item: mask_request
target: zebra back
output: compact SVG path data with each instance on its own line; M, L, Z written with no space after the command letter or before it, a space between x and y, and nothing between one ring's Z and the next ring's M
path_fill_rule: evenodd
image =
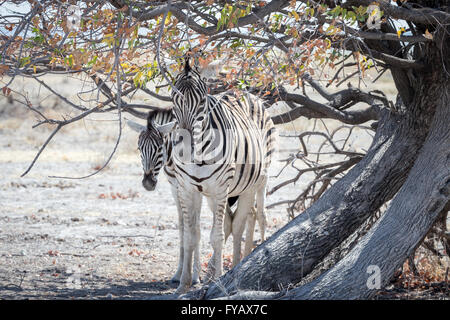
M240 109L249 117L256 126L260 134L260 139L262 139L264 148L261 152L264 152L264 164L263 168L267 170L271 163L273 155L275 154L277 144L276 133L276 129L274 124L263 100L259 97L248 92L244 92L240 95L238 95L232 91L228 91L217 97L219 102L223 104L233 112L233 110Z

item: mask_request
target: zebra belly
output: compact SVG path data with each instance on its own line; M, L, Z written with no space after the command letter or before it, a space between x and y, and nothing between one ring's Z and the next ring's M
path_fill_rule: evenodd
M182 179L183 182L207 197L219 196L224 192L228 192L228 197L237 196L249 190L259 186L262 182L263 178L261 175L261 165L240 165L224 166L216 165L198 166L194 164L190 164L182 167L177 167L177 171L178 179Z
M260 186L263 181L262 170L261 163L257 164L253 164L237 165L234 175L229 187L229 197L236 196L255 188Z
M226 188L227 183L230 179L230 167L218 164L214 165L206 165L200 166L192 163L190 164L176 165L176 170L177 180L183 183L185 187L194 189L206 196L212 196L223 192Z

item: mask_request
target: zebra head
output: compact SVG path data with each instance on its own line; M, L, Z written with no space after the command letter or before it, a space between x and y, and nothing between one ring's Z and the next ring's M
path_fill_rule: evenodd
M195 120L203 120L206 116L207 106L206 102L207 96L207 87L205 82L202 78L198 71L190 67L189 62L189 58L186 58L184 71L181 72L176 78L174 84L174 89L172 92L172 100L174 104L173 112L178 124L181 129L192 130Z
M142 183L145 189L152 192L155 188L157 183L157 178L161 168L164 164L165 159L164 154L164 142L165 135L173 128L173 122L166 125L158 125L154 120L155 113L149 113L147 120L147 127L141 125L131 121L128 121L128 125L134 130L140 132L138 142L138 148L140 152L141 159L144 172Z

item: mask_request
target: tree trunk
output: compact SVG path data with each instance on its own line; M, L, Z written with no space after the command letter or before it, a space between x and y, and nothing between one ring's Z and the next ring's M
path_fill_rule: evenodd
M238 265L207 288L202 297L208 299L232 295L237 292L250 290L269 291L284 289L296 284L305 276L333 249L341 243L403 187L386 214L364 238L364 242L352 249L351 253L334 267L310 283L292 291L288 296L294 298L354 298L369 297L374 293L365 285L368 279L367 268L371 265L378 266L382 274L380 281L384 285L425 235L438 213L448 201L449 159L449 95L450 85L446 71L450 65L447 27L435 32L435 41L424 47L423 63L429 66L425 72L405 71L403 77L394 77L397 88L411 87L410 95L405 95L408 101L393 113L382 114L374 141L365 157L308 209L290 222L257 248ZM433 117L438 106L440 113ZM408 179L413 164L415 168Z
M427 145L429 156L434 154L433 147L444 152L439 146L430 145L440 129L448 132L448 118L444 118L449 98L449 82L441 66L433 66L428 73L421 74L414 80L416 89L411 103L398 109L395 113L383 114L373 143L366 156L339 181L334 184L318 201L258 247L238 265L209 287L203 297L209 299L233 294L241 290L279 290L296 284L305 276L334 248L347 238L369 217L396 194L404 183L425 141L438 103L441 110L434 125L433 135ZM409 239L410 231L404 234L396 231L398 236L408 239L406 246L415 243L433 217L434 212L429 211L429 218L421 223ZM421 183L431 182L429 173L428 176L420 178L420 189L426 196L430 196L430 188L438 185L425 186ZM389 264L389 270L384 270L386 280L391 269L401 264L396 260ZM402 246L396 253L401 259L406 251L410 252L411 248ZM440 58L440 51L432 48L429 59ZM428 205L435 200L416 195L416 199L421 199ZM423 206L416 204L416 210L424 210ZM364 269L361 276L366 279L366 270ZM439 123L441 119L446 119L447 123ZM435 179L441 179L441 175L436 175ZM403 227L410 226L403 221ZM422 153L422 157L428 156ZM401 204L400 200L395 201Z
M345 258L340 261L330 270L326 272L310 283L289 292L285 299L350 299L371 298L376 292L376 282L374 277L379 277L379 283L381 287L388 284L394 273L415 250L422 240L450 199L450 85L448 81L434 86L434 95L428 96L438 107L430 132L417 160L406 181L386 212L370 231Z
M416 248L450 198L450 84L444 72L435 69L423 75L417 84L414 99L402 115L383 116L373 144L364 159L339 181L311 207L280 230L216 283L209 287L204 296L208 299L233 294L242 290L275 290L299 282L327 254L353 232L372 214L399 191L385 214L355 248L335 266L310 283L290 291L286 298L336 299L369 298L376 292L368 282L371 272L380 271L380 286L387 283L395 271ZM409 172L414 163L413 171Z
M366 156L343 178L332 186L316 203L277 232L269 239L258 247L238 265L209 287L204 297L209 299L232 294L240 290L278 290L297 283L315 267L327 254L355 231L364 221L378 210L382 204L391 199L403 184L425 139L434 111L434 105L428 103L419 107L424 108L420 118L412 118L413 113L395 114L388 113L383 115L373 143Z

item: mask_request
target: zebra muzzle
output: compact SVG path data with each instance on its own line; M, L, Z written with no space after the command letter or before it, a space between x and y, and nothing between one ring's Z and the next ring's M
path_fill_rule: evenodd
M143 177L142 183L144 187L147 191L154 191L156 187L157 180L155 179L153 175L150 175L144 174L144 179Z

